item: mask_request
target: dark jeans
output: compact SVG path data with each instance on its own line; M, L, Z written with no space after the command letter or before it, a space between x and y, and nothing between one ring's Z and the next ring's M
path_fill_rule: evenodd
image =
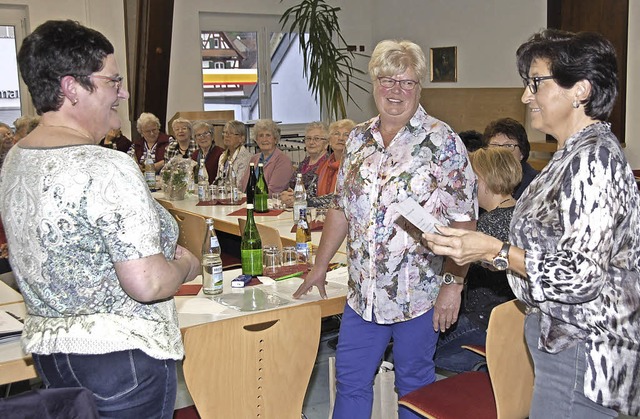
M434 358L434 361L437 368L460 373L458 372L472 371L485 362L486 358L460 346L465 345L486 345L486 330L472 321L462 313L454 325L445 332L440 334Z
M41 355L33 354L34 364L46 387L85 387L93 393L101 418L138 419L145 418L172 418L175 403L177 383L176 362L172 360L158 360L150 357L140 350L130 350L98 355L83 355L58 353L50 355Z

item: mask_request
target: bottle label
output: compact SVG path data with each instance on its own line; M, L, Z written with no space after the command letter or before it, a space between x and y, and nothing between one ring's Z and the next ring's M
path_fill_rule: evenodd
M299 219L300 213L300 209L304 208L306 210L307 207L306 202L304 204L299 202L295 202L294 200L293 212L294 220L296 223Z
M202 185L198 185L198 198L200 202L205 201L206 195L206 187Z
M156 181L155 172L151 171L145 171L144 176L145 174L145 180L147 184L150 188L155 188L156 184Z
M250 249L246 250L241 250L242 273L246 275L251 275L253 276L262 275L263 269L262 253L262 249Z
M309 251L310 247L308 243L306 242L302 242L304 243L296 243L296 246L297 260L299 264L303 264L308 262L309 258Z
M223 273L222 262L219 256L215 255L204 255L202 263L203 287L203 293L210 295L220 294L223 290Z

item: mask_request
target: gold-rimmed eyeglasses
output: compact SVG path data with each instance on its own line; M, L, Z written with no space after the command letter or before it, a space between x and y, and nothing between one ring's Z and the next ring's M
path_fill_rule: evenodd
M532 94L536 94L538 90L541 81L546 80L553 79L554 77L550 75L548 76L539 76L528 78L523 78L523 84L526 89L527 86L530 90Z
M397 84L399 84L401 89L406 91L413 90L419 82L414 80L407 79L403 80L399 80L388 77L378 77L378 81L381 86L388 89L392 88Z
M316 143L327 140L327 138L323 137L316 136L312 137L305 137L305 142L312 142Z
M210 131L207 131L197 134L194 135L195 138L198 139L204 138L211 135L211 133Z

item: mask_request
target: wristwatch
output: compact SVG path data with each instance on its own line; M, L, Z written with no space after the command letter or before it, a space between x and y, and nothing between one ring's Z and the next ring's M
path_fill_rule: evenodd
M508 242L504 242L500 250L497 255L493 258L492 263L493 267L497 270L502 271L508 269L509 265L508 256L510 248L510 244Z
M452 274L448 272L447 272L443 274L443 283L444 285L457 284L464 284L465 282L465 278L458 276Z

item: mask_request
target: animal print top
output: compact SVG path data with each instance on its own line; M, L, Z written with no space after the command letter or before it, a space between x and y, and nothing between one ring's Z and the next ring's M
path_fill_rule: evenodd
M541 334L538 345L541 350L554 353L582 342L586 345L587 366L584 382L584 394L599 404L634 416L640 414L640 385L636 378L640 369L640 204L638 190L633 175L620 146L608 123L596 123L571 136L519 199L512 219L510 238L513 244L526 250L525 262L527 279L509 272L509 282L517 298L541 310Z

